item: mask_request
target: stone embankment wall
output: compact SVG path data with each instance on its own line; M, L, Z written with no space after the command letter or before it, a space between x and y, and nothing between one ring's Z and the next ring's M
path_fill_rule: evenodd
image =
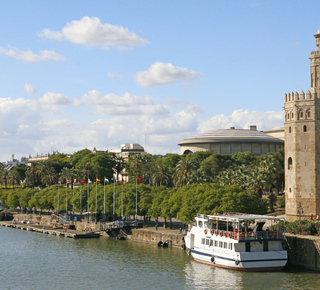
M286 237L287 243L285 244L285 248L288 252L288 264L302 267L315 270L320 270L320 237L316 236L303 236L287 234Z
M128 235L128 238L133 240L137 240L144 241L150 243L167 242L169 246L181 247L185 243L184 242L183 238L185 234L179 230L172 230L164 228L159 228L156 230L153 228L143 228L139 229L132 229L132 235Z

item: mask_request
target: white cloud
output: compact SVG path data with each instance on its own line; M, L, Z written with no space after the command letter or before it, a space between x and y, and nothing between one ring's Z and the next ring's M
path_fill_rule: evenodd
M156 62L150 66L150 68L146 71L138 72L134 77L135 82L140 85L146 87L156 87L156 86L169 84L183 80L190 80L201 76L201 74L195 71L189 70L185 68L176 67L171 63Z
M129 48L133 46L145 46L148 42L140 37L136 33L128 31L128 29L121 26L112 25L107 23L103 24L99 18L85 16L79 20L74 20L66 24L63 28L61 32L57 32L46 29L42 30L39 35L50 39L61 40L65 39L73 43L89 46L98 46L104 49L109 49L110 46L119 46L120 51L124 49L124 47Z
M30 84L26 84L24 85L26 93L29 95L36 95L37 91L37 89Z
M104 95L94 89L77 100L70 99L62 94L49 92L37 100L0 98L0 140L2 148L0 160L5 161L4 157L13 154L24 156L46 153L55 150L65 153L73 153L84 148L104 150L117 148L124 143L139 143L143 146L147 145L146 150L152 154L179 153L181 148L177 145L183 139L209 130L229 128L231 126L238 128L247 128L251 125L257 125L258 130L278 129L283 126L283 112L262 112L243 110L235 110L229 115L216 115L200 124L197 110L187 110L186 103L173 101L163 104L154 102L151 97L140 97L127 93L120 96L113 94ZM77 108L82 108L86 110L85 115ZM67 110L64 110L60 107L68 105ZM187 104L192 107L191 103Z
M198 132L205 132L209 130L220 129L227 129L231 127L241 128L248 129L250 125L256 125L259 131L266 130L278 129L282 127L284 123L284 119L283 112L277 112L273 111L261 112L240 109L238 110L234 110L231 115L227 116L223 115L217 115L213 117L208 120L201 123L198 128Z
M117 75L111 72L108 72L107 75L107 77L113 80L117 78L122 79L122 76L121 75Z
M19 50L16 48L12 48L8 50L4 49L5 48L0 47L0 54L3 54L12 57L16 59L22 60L26 62L42 62L50 60L60 61L64 61L65 57L53 51L49 50L41 50L39 55L35 54L30 50L24 51Z
M91 90L88 94L83 95L81 99L83 101L92 104L97 113L101 115L140 115L142 114L147 115L151 115L166 114L169 112L167 106L160 104L155 104L150 97L139 97L129 93L126 93L121 96L115 94L111 94L103 95L99 92L95 90Z
M72 104L72 102L68 97L63 95L63 94L51 92L49 92L45 94L44 95L39 101L46 104L53 105L68 105Z

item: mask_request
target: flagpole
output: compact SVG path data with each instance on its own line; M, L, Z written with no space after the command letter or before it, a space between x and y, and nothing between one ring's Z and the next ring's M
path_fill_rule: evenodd
M89 223L89 176L87 182L88 182L87 191L87 223Z
M106 179L104 176L104 215L103 222L105 226L106 209L105 206L105 183Z
M123 220L123 179L122 182L122 214L121 212L122 216L122 222Z
M115 218L115 179L114 177L114 181L113 196L113 224L114 226Z
M75 182L72 183L73 191L73 206L72 219L72 224L74 221L74 184Z
M98 182L96 177L96 196L95 211L95 224L97 224L97 184Z
M82 180L81 178L80 185L80 222L82 219Z
M68 198L68 195L67 190L68 182L66 179L66 222L67 220L67 212L68 214L67 210L67 206L68 200L67 202Z
M136 210L135 208L136 212L136 229L138 225L137 222L137 182L138 184L137 180L137 176L136 178Z
M61 181L58 181L58 198L57 211L57 215L59 215L59 187L60 183L59 182Z

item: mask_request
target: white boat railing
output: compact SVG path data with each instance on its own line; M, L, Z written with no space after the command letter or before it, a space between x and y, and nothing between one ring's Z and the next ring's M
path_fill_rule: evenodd
M254 231L242 232L238 233L237 228L232 231L217 230L209 229L204 229L204 233L205 235L218 236L222 238L234 239L239 241L252 240L267 240L284 239L285 235L283 231L278 230L270 231L262 231L252 232ZM190 231L191 229L191 224L190 226Z

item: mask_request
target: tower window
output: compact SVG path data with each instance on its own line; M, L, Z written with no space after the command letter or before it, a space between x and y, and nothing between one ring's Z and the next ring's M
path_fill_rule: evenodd
M310 118L310 112L309 110L307 114L308 118Z
M288 159L288 170L292 169L292 159L290 156Z
M303 118L303 112L301 112L300 115L301 118Z
M303 127L303 132L307 132L307 126L305 124Z
M294 117L294 113L291 114L292 120Z
M289 126L289 133L291 133L291 126Z

